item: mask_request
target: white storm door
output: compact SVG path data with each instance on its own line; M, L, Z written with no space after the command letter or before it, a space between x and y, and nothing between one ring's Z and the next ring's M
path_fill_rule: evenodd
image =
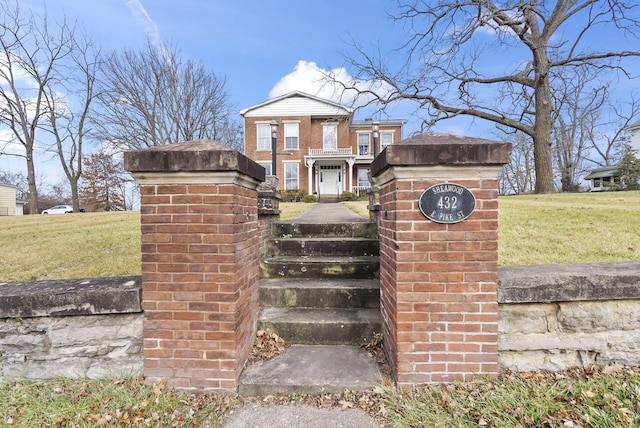
M336 195L340 194L340 170L320 170L320 195Z

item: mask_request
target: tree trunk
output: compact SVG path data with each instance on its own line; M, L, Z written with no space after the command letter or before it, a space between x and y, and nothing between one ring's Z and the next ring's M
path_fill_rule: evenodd
M70 186L71 190L72 200L73 209L74 213L76 213L80 212L79 194L78 191L78 179L74 177L69 177Z
M535 83L535 100L536 114L534 128L534 153L536 178L535 187L535 193L553 193L555 189L553 175L552 144L551 133L552 135L552 123L551 114L552 110L549 74L549 65L545 49L539 49L534 52L534 67L536 76Z
M35 167L32 154L28 149L27 152L27 177L29 196L29 214L39 214L38 197L36 182L35 171Z

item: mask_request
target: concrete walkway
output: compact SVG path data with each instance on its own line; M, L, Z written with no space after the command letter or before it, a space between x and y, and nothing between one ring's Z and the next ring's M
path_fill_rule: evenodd
M341 410L337 409L320 409L303 406L280 406L266 407L255 406L242 409L236 414L231 417L223 427L228 428L326 428L378 428L379 426L370 416L360 409Z
M351 210L341 203L318 203L313 206L307 211L292 219L286 220L281 220L281 222L286 223L322 224L333 223L369 222L369 218L363 218Z
M375 428L379 426L372 418L363 411L359 409L342 410L338 409L320 409L303 406L283 406L264 407L254 406L241 409L227 421L223 428L277 428L281 427L292 428L320 428L331 427L354 428ZM279 221L283 223L306 224L350 223L359 222L369 222L369 219L359 216L341 203L320 203L293 219ZM361 375L359 379L370 377ZM307 365L307 371L311 368Z

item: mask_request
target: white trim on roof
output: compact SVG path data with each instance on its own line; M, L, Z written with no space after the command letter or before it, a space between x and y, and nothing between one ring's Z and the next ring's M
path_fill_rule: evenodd
M246 108L240 111L240 115L247 117L288 116L348 116L353 113L353 109L348 108L332 101L298 91L294 91L289 93Z

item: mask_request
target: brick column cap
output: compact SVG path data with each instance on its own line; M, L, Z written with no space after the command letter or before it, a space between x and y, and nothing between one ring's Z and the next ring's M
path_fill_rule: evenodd
M409 138L388 146L374 161L371 166L371 176L376 176L386 169L393 166L446 165L458 165L462 166L481 165L502 165L509 162L512 147L511 143L468 137L464 137L444 134L426 133Z
M124 153L124 168L133 173L166 172L203 172L236 171L240 172L259 181L265 181L265 171L263 167L237 151L212 140L203 139L147 148L134 151L128 151Z

